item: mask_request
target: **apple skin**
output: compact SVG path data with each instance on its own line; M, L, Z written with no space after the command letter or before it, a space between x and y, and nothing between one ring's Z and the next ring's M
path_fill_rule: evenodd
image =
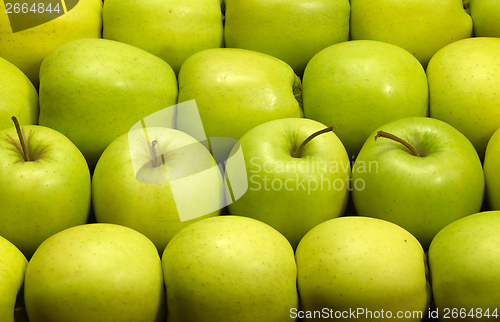
M176 103L178 91L176 77L171 67L163 60L139 48L120 42L103 39L83 39L71 41L57 48L44 59L40 71L40 88L39 95L40 109L39 124L56 129L72 140L85 156L92 171L102 152L117 137L125 133L139 120L152 113Z
M481 209L485 187L485 180L481 162L472 144L457 130L445 122L430 118L409 117L381 126L368 137L354 164L352 176L354 187L352 194L354 205L359 215L383 219L399 225L414 235L426 250L437 232L453 221L477 212ZM401 143L382 137L374 140L379 129L392 134L407 141L418 151L422 157L415 156Z
M471 16L473 21L474 29L474 36L479 37L500 37L500 0L470 0L469 7Z
M297 75L302 75L307 63L317 52L333 44L349 40L349 27L350 5L348 0L310 0L306 1L286 0L225 0L225 6L226 10L225 15L224 38L226 47L233 47L253 50L265 53L281 59L290 65Z
M232 159L228 161L226 171L233 192L239 187L248 187L247 191L237 200L228 206L229 214L250 217L265 222L283 234L295 249L301 239L310 229L324 221L343 215L349 198L349 182L351 167L347 153L342 143L334 133L325 133L316 137L309 142L300 158L294 158L292 155L305 139L315 132L327 128L324 124L304 118L289 118L271 121L260 125L247 132L239 141L245 164L246 175L239 174L238 167L232 164Z
M303 79L303 96L305 117L313 119L323 123L337 126L334 130L344 144L349 155L355 157L358 153L366 139L377 127L398 119L411 116L428 116L429 111L428 86L425 72L418 60L405 50L395 45L373 40L358 40L335 44L323 50L314 56L308 64Z
M185 200L180 200L174 196L170 183L166 182L163 167L157 168L151 166L151 158L147 150L143 149L145 141L143 128L121 136L113 141L106 149L99 160L93 174L92 183L92 199L95 216L97 221L119 224L132 228L142 233L154 242L160 254L174 235L183 228L192 223L203 218L219 215L224 204L224 194L222 176L209 151L200 143L185 133L174 129L154 127L146 129L151 142L157 140L158 155L164 155L168 178L176 172L190 176L194 169L202 167L203 173L198 173L196 178L184 178L185 182L182 194ZM206 208L210 206L211 212L192 220L184 221L179 216L178 207L181 202ZM142 170L142 175L150 179L163 178L163 184L151 184L137 179L131 158L134 154L134 162L147 165ZM189 147L191 153L183 152L183 148ZM200 146L195 150L194 145Z
M303 311L330 309L337 311L347 311L361 308L367 311L390 311L394 319L398 311L421 311L421 317L426 316L431 297L431 288L427 277L428 271L424 252L420 244L412 234L395 224L379 219L357 216L351 216L332 219L320 224L307 233L297 247L296 254L298 273L298 288ZM374 321L364 315L359 315L357 320ZM419 321L423 320L415 317L410 321ZM304 321L315 321L315 319L304 319Z
M256 321L271 322L290 321L290 310L299 306L296 284L297 273L293 249L284 236L271 227L259 221L249 218L229 215L213 217L196 222L188 226L175 235L164 251L162 261L165 283L167 290L167 305L168 309L167 320L171 322L204 322L227 321L252 322Z
M29 162L25 162L17 147L11 143L13 139L19 145L19 140L15 127L10 128L0 131L0 176L2 180L0 184L0 212L2 216L2 222L0 226L0 235L6 238L19 248L24 254L29 259L39 245L47 238L55 233L70 227L86 223L91 207L91 179L87 164L82 154L72 142L62 134L50 128L34 125L26 125L22 127L29 145L38 157Z
M37 89L39 85L39 72L40 66L44 58L54 49L65 43L76 39L87 38L101 38L102 26L102 10L103 2L100 0L78 0L78 4L72 9L65 14L55 19L41 25L21 31L13 33L10 24L4 5L0 2L0 56L11 62L27 75ZM46 4L49 2L42 2Z
M39 105L38 104L38 93L33 85L26 75L14 65L8 61L0 57L0 93L2 93L0 100L0 131L13 126L11 117L15 115L21 125L34 125L38 124Z
M401 47L413 54L425 68L432 56L441 48L458 40L471 37L473 25L472 20L468 13L464 10L462 0L413 0L409 1L389 0L374 1L370 0L351 0L351 18L350 23L351 39L356 40L364 39L384 41Z
M143 1L127 0L105 0L103 8L103 38L124 42L141 48L165 60L177 74L182 64L189 56L203 49L223 47L223 23L220 0L185 0L181 2L172 0L168 1L154 0Z
M179 90L179 103L195 99L207 137L227 137L238 139L253 127L274 119L294 117L303 117L302 107L297 98L301 101L300 93L301 89L300 79L293 71L291 67L282 61L269 55L249 50L233 48L220 48L216 49L207 49L194 54L187 59L182 66L178 76Z
M500 300L500 287L498 277L500 273L500 252L497 246L500 242L500 211L486 211L471 215L453 222L441 230L434 238L429 249L428 257L433 289L433 293L436 306L441 313L443 308L456 309L458 314L465 310L466 315L460 316L462 321L474 321L479 320L480 316L469 317L471 310L475 313L481 310L483 315L489 307L489 314L498 313L498 304ZM496 319L498 318L482 316L484 320ZM440 313L440 320L445 320Z
M430 116L447 122L464 134L474 145L480 157L483 158L488 140L494 132L500 125L500 115L497 110L500 103L500 74L496 71L500 70L500 38L486 37L477 37L458 41L447 46L438 52L431 60L427 69L430 95Z
M488 142L486 150L485 155L483 166L485 176L486 190L486 199L490 210L500 210L500 178L498 170L500 167L500 127L493 134Z
M86 322L90 321L101 322L163 322L165 318L165 292L160 258L156 248L150 240L135 230L120 225L96 223L69 228L50 237L41 244L28 264L26 272L24 291L25 304L30 322Z
M26 269L28 261L21 251L16 246L6 239L0 236L0 320L4 322L15 322L15 308L17 296L22 289Z

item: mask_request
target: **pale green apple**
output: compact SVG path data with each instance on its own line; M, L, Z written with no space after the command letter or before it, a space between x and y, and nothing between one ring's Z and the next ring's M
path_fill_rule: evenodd
M493 134L488 142L485 154L484 163L483 165L485 178L486 188L486 194L487 202L491 210L500 210L500 172L497 170L500 169L500 127Z
M484 157L487 142L496 129L500 127L500 116L498 109L500 102L500 54L500 38L489 37L479 37L458 41L447 46L438 52L431 60L427 69L430 95L430 116L447 122L464 134L474 145L480 157Z
M349 155L355 157L368 136L379 126L408 116L427 116L429 105L427 77L423 68L417 59L405 50L395 45L371 40L359 40L335 44L323 50L314 56L308 64L303 77L303 97L305 117L310 118L329 125L336 125L334 131L344 144Z
M24 290L25 304L30 322L105 322L163 322L165 318L165 291L160 257L154 244L142 234L132 229L120 225L95 223L69 228L50 237L41 244L27 265Z
M179 232L166 247L162 257L163 272L167 291L167 321L172 322L235 322L270 322L291 321L290 312L299 305L296 283L297 273L293 250L286 238L270 226L254 219L237 216L217 216L193 223Z
M420 117L410 117L389 123L378 128L368 137L355 162L352 173L353 189L352 194L354 205L359 215L382 219L398 224L414 235L426 250L437 232L453 221L479 211L482 205L485 187L484 175L481 162L472 144L457 130L448 124L436 119ZM382 136L375 139L379 130L393 135L407 143L408 147L398 141Z
M93 169L100 155L112 141L129 130L133 124L151 113L175 104L178 92L175 74L170 66L163 60L139 48L120 42L103 39L83 39L71 41L57 48L44 59L40 71L40 86L39 97L40 109L39 124L58 130L72 140L85 156L91 169Z
M500 271L500 237L498 233L500 229L500 211L488 211L474 214L458 220L448 225L437 234L430 245L428 256L431 279L435 304L440 313L440 321L447 321L443 313L447 310L450 312L449 317L454 317L459 321L497 320L500 314L498 304L500 300L500 282L498 278Z
M8 128L13 126L11 117L15 115L21 125L34 125L38 124L39 107L38 104L38 94L34 86L25 74L14 65L8 61L0 57L0 93L2 93L0 100L0 130Z
M15 318L16 300L19 293L22 289L26 268L28 261L21 251L13 244L6 239L0 236L0 321L5 322L14 322Z
M249 49L265 53L276 57L288 63L294 70L297 75L302 75L308 61L319 51L329 46L349 39L349 27L350 7L349 0L225 0L225 17L224 34L225 46Z
M195 99L207 137L227 137L238 139L249 130L258 125L274 119L303 116L301 105L301 85L300 80L291 67L281 60L263 53L243 49L229 48L220 48L216 49L207 49L194 54L187 59L182 66L178 76L179 88L179 95L178 102L183 102Z
M458 40L471 37L473 25L471 17L464 8L462 0L412 0L408 1L394 0L350 0L351 6L350 35L353 40L365 39L382 41L398 45L411 53L426 67L430 59L438 50L447 45Z
M420 321L426 316L431 297L431 292L425 255L422 247L413 235L398 225L379 219L357 216L350 216L329 220L315 227L304 236L297 248L296 255L298 274L298 288L301 301L301 312L297 312L298 317L304 317L303 321L322 321L326 318L371 321L397 318L412 321ZM313 311L320 311L323 315L312 319Z
M15 18L15 20L10 20L5 5L9 0L0 0L0 56L11 62L26 74L37 89L39 84L39 71L42 61L46 55L59 46L74 39L89 38L101 38L102 26L102 0L67 0L60 3L66 3L66 9L59 7L60 15L54 11L49 13L46 6L39 8L40 4L47 5L55 2L43 1L37 2L37 13L32 13L29 9L27 14ZM46 20L56 18L38 25L34 22L38 20ZM13 28L15 22L19 27ZM66 11L63 15L61 9Z
M469 7L470 12L473 22L474 35L477 37L500 37L500 0L470 0Z
M10 128L0 131L0 195L0 212L1 216L0 235L6 238L19 248L24 254L29 259L38 246L48 237L66 228L86 223L88 218L91 205L91 185L89 169L83 155L69 139L57 131L46 127L34 125L26 125L21 127L25 137L29 160L26 159L15 127Z
M97 163L92 180L92 202L97 221L119 224L130 227L142 233L152 240L161 254L172 237L184 227L199 219L220 214L224 204L224 187L221 173L207 148L188 134L175 129L154 127L134 130L115 139L106 149ZM156 165L152 163L153 158L151 152L155 149ZM144 130L148 133L146 139ZM154 148L151 142L155 142Z
M305 145L301 153L295 154L304 141L314 133L323 130L328 126L312 120L303 118L289 118L271 121L257 126L248 132L239 140L241 151L244 156L244 170L242 174L238 164L233 165L232 158L227 163L226 174L234 195L241 197L227 207L230 214L250 217L265 222L283 234L295 249L301 239L310 229L324 221L343 215L349 196L351 166L345 149L341 141L331 130L315 137Z
M124 42L141 48L163 59L178 73L183 62L194 53L204 49L223 47L223 21L221 9L221 0L185 0L181 1L169 0L145 0L141 1L131 0L105 0L103 8L103 38Z

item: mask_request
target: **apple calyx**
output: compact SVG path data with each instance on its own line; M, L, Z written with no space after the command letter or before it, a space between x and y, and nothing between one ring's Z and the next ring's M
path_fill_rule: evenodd
M463 0L462 3L463 8L467 14L468 13L470 16L470 0Z
M28 150L26 144L26 139L18 121L16 117L12 116L11 118L13 121L15 125L19 140L21 145L22 151L20 151L24 161L27 162L31 162Z
M302 87L301 81L299 77L297 76L296 75L295 80L293 87L293 93L294 97L298 103L301 109L303 109Z
M390 139L398 142L402 144L410 150L410 151L414 156L421 157L421 156L417 151L411 144L395 135L382 131L378 131L374 139L375 139L375 141L380 137L382 137Z
M296 158L300 158L302 155L306 146L311 140L320 135L331 131L335 128L335 126L331 126L313 133L303 141L301 145L295 151L292 155L292 157Z

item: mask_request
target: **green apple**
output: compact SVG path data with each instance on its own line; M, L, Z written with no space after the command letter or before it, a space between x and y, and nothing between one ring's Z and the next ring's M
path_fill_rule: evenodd
M500 37L500 0L470 0L469 6L470 12L473 22L474 35L477 37Z
M473 28L472 19L464 8L462 0L414 0L410 1L388 0L373 1L369 0L351 0L351 18L350 23L351 39L356 40L362 39L383 41L397 45L407 50L412 54L426 67L431 57L441 48L460 39L471 37Z
M271 322L290 321L290 311L297 308L299 303L296 285L297 273L293 250L286 238L270 226L254 219L237 216L217 216L196 222L181 230L166 247L162 257L163 272L167 291L167 321L172 322L236 322Z
M154 244L145 236L134 230L120 225L95 223L69 228L50 237L42 243L29 262L26 271L24 294L26 308L30 322L102 322L163 322L165 318L165 292L160 257Z
M40 109L39 124L58 130L72 140L85 156L91 169L93 169L100 155L112 141L129 130L134 123L153 112L175 104L178 92L175 74L170 66L163 60L139 48L120 42L103 39L83 39L71 41L57 48L44 59L40 71L40 88L39 95ZM172 120L164 120L168 123Z
M121 41L141 48L163 59L178 73L183 62L194 53L204 49L223 47L223 21L221 9L221 0L189 0L177 1L147 0L143 1L127 0L105 0L103 8L103 38Z
M297 75L302 75L307 63L317 52L329 46L349 39L349 27L350 7L349 0L308 0L304 1L290 0L225 0L225 17L224 36L225 46L249 49L265 53L276 57L284 61L292 67Z
M369 136L362 148L355 162L352 175L353 186L352 197L358 215L382 219L398 224L414 235L426 250L437 232L453 221L479 211L482 205L485 187L485 180L481 162L472 144L457 130L445 122L431 118L411 117L389 123L380 127Z
M286 118L267 122L257 126L248 132L239 140L241 151L244 156L244 172L242 173L238 164L233 165L232 158L227 163L226 172L233 194L241 197L227 207L230 214L250 217L265 222L283 234L295 249L301 239L310 229L324 221L343 215L349 196L349 191L351 166L345 148L337 136L328 128L329 133L325 133L325 125L309 119L301 118Z
M498 171L500 167L500 127L493 134L488 142L486 150L485 155L483 166L485 178L486 188L486 197L488 205L491 210L500 210L500 175Z
M130 227L142 233L152 240L161 254L172 237L184 227L199 219L220 214L221 210L224 206L224 187L221 173L210 153L205 146L189 135L176 129L156 127L149 127L134 130L117 138L106 148L98 162L92 177L92 200L96 221L119 224ZM157 156L155 161L153 155Z
M27 259L17 247L6 239L0 236L0 320L3 322L14 322L17 296L22 289L27 263Z
M13 126L11 119L11 115L15 115L21 125L34 125L38 124L39 107L38 102L38 94L32 83L22 71L10 62L0 57L0 91L2 95L0 99L0 131Z
M302 117L301 98L301 85L300 80L289 65L282 61L269 55L249 50L233 48L205 49L194 54L187 59L182 66L178 76L179 88L179 103L195 99L207 137L227 137L238 139L253 127L271 120L292 117Z
M436 235L431 244L428 255L435 305L440 312L440 320L445 321L443 313L449 310L449 316L462 321L491 320L497 320L500 315L498 304L500 300L500 285L498 277L500 273L500 251L498 247L500 240L500 211L488 211L474 214L458 220L445 227Z
M458 41L447 46L438 52L431 60L427 69L430 95L430 116L444 121L450 124L461 132L472 142L481 158L484 156L487 143L491 136L500 125L500 115L497 110L500 103L500 72L500 38L477 37Z
M48 3L54 4L54 1L43 1L35 2L37 13L28 10L27 14L20 15L14 18L6 13L7 9L6 4L8 0L0 1L0 56L11 62L26 74L37 89L39 84L39 71L43 58L60 45L75 39L88 38L101 38L102 26L102 10L103 2L99 0L62 1L66 4L66 9L58 7L59 13L46 11ZM13 28L15 22L19 28ZM33 0L27 3L33 5ZM42 21L48 18L54 20ZM36 21L42 23L37 26ZM12 7L11 12L15 11ZM64 13L60 10L64 9Z
M303 77L303 97L305 117L313 119L322 123L336 126L335 132L344 144L349 155L355 157L366 139L376 128L392 121L411 116L428 116L428 86L425 71L417 59L405 50L395 45L371 40L359 40L335 44L323 50L314 56L308 64Z
M304 318L303 321L321 321L327 318L373 321L386 319L403 318L410 321L421 321L426 316L431 296L431 288L427 277L428 273L424 250L414 236L399 226L389 222L373 218L357 216L350 216L329 220L315 227L305 235L299 244L296 253L298 276L298 288L301 301L301 310L296 315ZM314 318L315 311L322 313Z
M47 238L53 234L69 227L86 223L88 218L91 205L91 186L89 169L82 154L70 140L59 132L46 127L34 125L26 125L21 128L13 127L0 131L0 204L0 212L2 216L2 223L0 227L0 235L6 238L19 248L24 254L29 259L39 245Z

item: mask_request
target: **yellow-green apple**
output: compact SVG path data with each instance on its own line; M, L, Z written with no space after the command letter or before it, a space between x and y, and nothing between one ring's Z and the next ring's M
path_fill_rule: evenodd
M413 0L409 1L391 0L381 0L377 1L367 0L350 0L351 6L350 35L353 40L363 39L383 41L397 45L407 50L412 54L426 67L430 59L438 50L447 45L458 40L471 37L473 25L471 17L464 8L463 0Z
M101 38L102 26L102 10L103 2L99 0L44 1L35 2L31 1L17 4L23 5L28 4L27 8L21 7L16 10L13 6L17 3L9 2L12 6L9 15L7 11L8 0L0 0L0 56L11 62L27 75L37 89L39 82L39 69L44 57L57 47L72 40L84 38ZM32 6L36 4L36 9Z
M199 50L211 48L223 47L223 21L221 9L221 0L187 0L181 1L169 0L165 1L157 0L146 0L142 1L128 0L110 0L104 2L103 11L103 38L124 42L139 47L165 60L177 74L184 60Z
M415 57L405 50L395 45L373 40L359 40L335 44L323 50L314 56L307 65L303 79L303 100L305 117L313 119L323 123L337 126L334 130L345 146L349 155L355 157L368 136L379 126L408 116L427 116L429 107L427 78L424 69Z
M34 125L38 124L39 107L38 102L38 94L32 83L22 71L10 62L0 57L0 93L2 93L0 100L0 130L8 128L13 126L11 116L15 115L21 125Z
M469 0L469 8L470 12L473 22L474 36L479 37L500 37L500 0Z
M179 90L179 103L195 99L207 137L227 137L238 139L249 130L258 125L274 119L303 116L301 101L301 85L300 80L291 67L284 62L269 55L249 50L234 48L205 49L194 54L187 59L182 66L178 76Z
M487 144L483 166L485 178L486 188L486 198L488 205L491 210L500 210L500 174L498 170L500 167L500 128L494 132Z
M298 288L301 301L301 310L293 315L301 318L305 321L321 321L325 319L343 319L369 321L384 319L404 318L409 321L421 321L426 315L430 302L431 292L425 255L421 245L413 235L399 226L383 220L358 216L349 216L332 219L320 224L307 233L297 247L296 256L298 275ZM321 312L320 316L313 316L314 311Z
M239 164L233 165L232 158L227 162L226 173L233 195L241 197L227 207L231 215L247 216L265 222L283 234L295 249L301 239L310 229L324 221L343 215L349 196L351 166L345 148L337 136L325 125L316 121L304 118L287 118L267 122L257 126L245 134L239 141L239 147L244 156L244 169L239 168Z
M0 212L2 216L2 222L0 226L0 235L6 238L19 248L24 254L29 259L40 244L48 237L66 228L86 223L88 218L91 205L91 185L89 169L82 154L72 142L62 134L52 129L43 126L31 125L20 126L16 126L0 131L0 204Z
M225 46L249 49L265 53L276 57L284 61L292 67L297 75L302 75L307 62L320 50L336 43L349 40L349 27L350 7L349 0L308 0L304 1L290 0L225 0L225 15L224 36Z
M26 308L30 322L92 322L163 322L165 318L165 291L160 257L154 244L146 237L133 229L119 225L94 223L69 228L50 237L41 244L29 262L26 271L24 294Z
M40 109L39 124L56 129L72 140L86 158L90 168L93 169L99 157L104 150L114 139L128 132L132 125L144 117L156 111L175 104L178 92L175 74L170 66L162 59L132 45L105 39L81 39L72 41L58 47L45 58L40 69L40 84L39 97Z
M218 215L224 206L224 187L221 173L208 149L201 143L189 135L176 129L161 127L148 127L134 130L117 138L106 148L98 162L92 177L92 203L97 221L119 224L130 227L142 233L152 240L161 254L172 237L184 227L202 218Z
M451 223L440 231L433 240L428 252L429 265L435 304L440 313L440 320L445 321L446 317L441 314L449 310L449 317L460 321L497 320L500 314L498 304L500 300L500 287L498 277L500 270L500 250L497 246L500 242L500 211L486 211L468 216Z
M249 218L229 215L207 218L189 225L176 234L166 248L162 256L162 262L167 295L167 321L172 322L234 322L252 322L256 321L269 322L291 321L290 311L297 308L299 303L296 285L297 272L293 250L286 238L274 229L262 222Z
M500 102L500 54L500 38L488 37L478 37L458 41L445 47L433 56L427 69L430 97L430 116L444 121L450 124L461 132L472 142L481 158L484 156L487 143L491 136L500 125L500 116L498 109Z
M15 320L16 303L18 295L21 292L24 280L26 268L28 262L26 258L20 250L16 246L6 239L0 236L0 320L4 322L14 322Z
M420 117L410 117L389 123L378 128L368 137L355 162L352 173L353 189L352 194L354 205L359 215L382 219L398 224L414 235L426 250L437 232L453 221L479 211L482 205L485 186L484 175L481 162L473 146L464 135L447 123L436 119Z

